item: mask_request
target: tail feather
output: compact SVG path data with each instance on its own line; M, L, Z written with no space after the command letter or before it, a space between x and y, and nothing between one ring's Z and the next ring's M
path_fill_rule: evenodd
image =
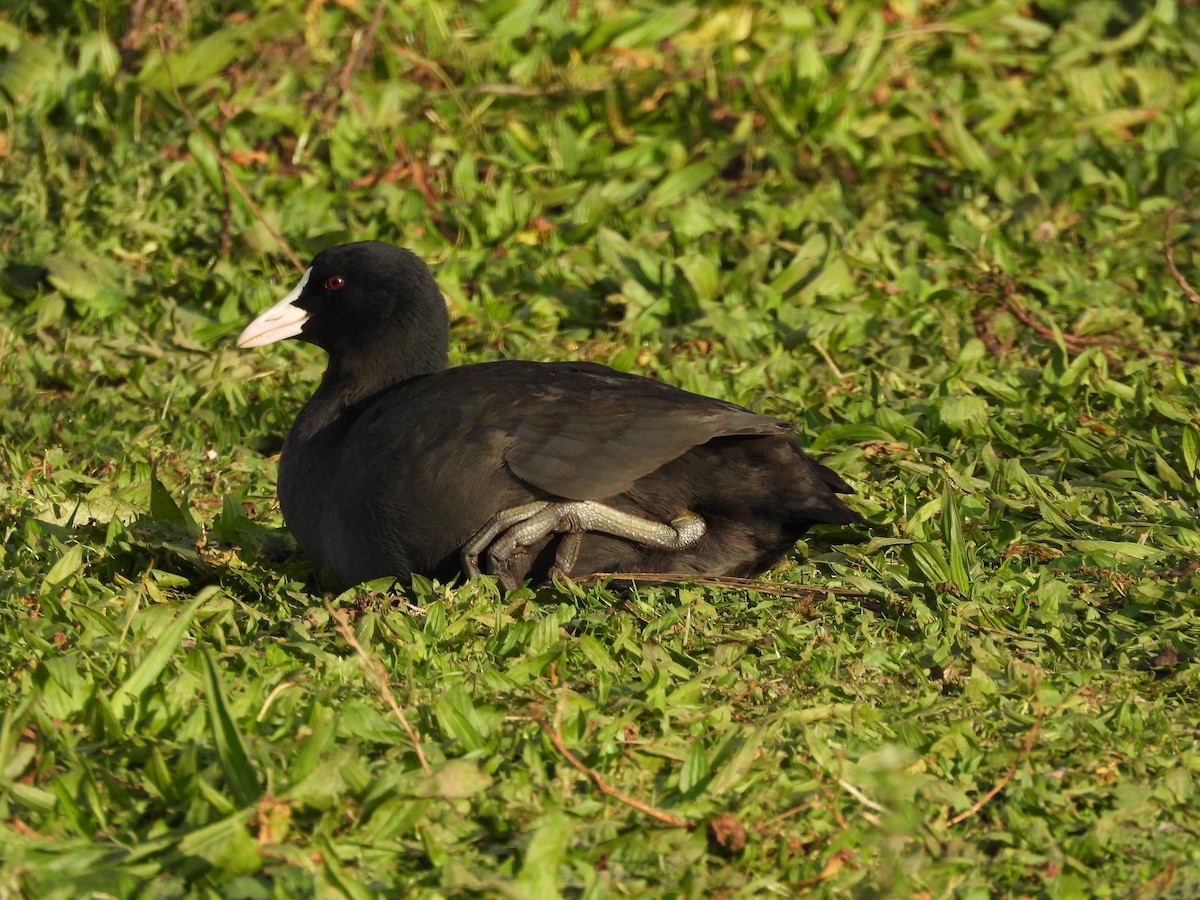
M840 494L855 494L854 490L833 470L802 454L809 470L804 477L808 488L801 493L803 501L799 509L795 510L796 521L805 525L826 524L846 525L863 522L863 516L851 509L836 496Z
M836 472L824 465L815 461L812 461L819 475L826 485L836 494L854 494L856 493Z

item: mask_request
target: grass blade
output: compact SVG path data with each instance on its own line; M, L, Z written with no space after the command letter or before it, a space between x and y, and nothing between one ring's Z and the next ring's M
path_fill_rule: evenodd
M946 480L943 484L941 499L941 522L943 539L949 551L949 578L964 596L970 591L970 577L967 567L968 553L963 534L961 515L958 506L956 493L950 482Z
M256 771L249 758L239 730L230 711L218 668L211 652L207 647L201 653L204 666L204 685L208 714L219 761L235 799L242 806L252 805L261 794Z
M140 698L159 676L176 650L188 628L197 609L217 592L217 588L209 587L199 591L195 597L156 638L150 649L123 684L113 694L111 704L116 715L122 716L130 703Z

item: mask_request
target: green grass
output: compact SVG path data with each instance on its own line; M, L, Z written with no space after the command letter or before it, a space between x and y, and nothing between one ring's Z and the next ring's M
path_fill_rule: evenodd
M1200 893L1200 603L1198 306L1166 267L1164 228L1184 283L1200 280L1200 46L1200 5L1182 2L872 2L666 5L655 0L497 0L488 4L387 2L376 28L370 3L151 1L138 23L121 4L7 4L0 29L0 896L573 896L1193 897ZM377 238L405 244L431 261L455 317L453 360L590 358L792 419L811 450L850 479L869 526L814 535L770 580L861 594L589 585L504 594L489 582L322 596L282 525L274 495L274 453L324 365L312 347L235 351L235 333L297 278L272 229L303 257L339 240ZM419 736L431 774L326 606L344 612ZM602 791L557 748L537 719L608 786L695 827L670 827ZM727 813L747 832L744 849L710 839L706 823ZM263 216L225 182L214 147Z

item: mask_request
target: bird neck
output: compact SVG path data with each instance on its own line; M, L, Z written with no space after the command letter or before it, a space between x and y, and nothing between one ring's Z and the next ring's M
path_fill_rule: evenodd
M446 341L442 341L418 350L414 348L400 353L392 346L384 352L371 353L366 347L345 353L331 352L327 368L317 389L301 411L294 424L295 434L302 439L311 438L332 425L348 428L362 410L380 394L411 379L443 370L447 367Z

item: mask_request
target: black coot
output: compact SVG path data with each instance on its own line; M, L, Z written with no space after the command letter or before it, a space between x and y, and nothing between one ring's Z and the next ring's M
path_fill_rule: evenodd
M238 347L254 347L293 337L321 346L330 356L325 376L287 434L280 461L278 489L284 519L308 556L347 586L377 577L419 574L441 579L488 570L511 586L526 578L543 581L555 571L580 577L595 572L653 572L745 576L760 572L783 556L812 523L852 523L860 519L834 495L853 492L841 478L800 451L788 424L727 403L589 363L492 362L446 369L449 321L444 300L427 266L412 252L375 241L337 246L319 253L294 290L252 322L238 338Z

